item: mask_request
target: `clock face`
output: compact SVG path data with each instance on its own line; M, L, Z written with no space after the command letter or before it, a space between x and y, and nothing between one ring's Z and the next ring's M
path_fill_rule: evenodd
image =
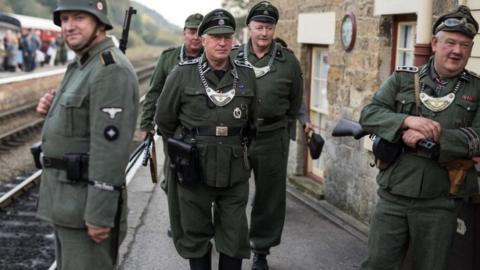
M342 21L341 28L341 41L343 46L346 51L350 51L353 47L355 40L355 18L352 13L347 13L343 19Z

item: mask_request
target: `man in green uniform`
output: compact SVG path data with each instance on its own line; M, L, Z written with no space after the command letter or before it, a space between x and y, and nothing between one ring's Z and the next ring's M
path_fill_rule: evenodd
M133 136L138 108L138 91L137 78L133 68L126 57L114 45L111 39L106 37L106 31L113 28L107 16L107 3L103 0L92 1L74 0L61 0L53 13L53 22L62 28L62 33L68 46L76 53L77 59L69 65L62 82L57 92L44 95L37 106L37 111L46 117L42 134L43 168L38 207L38 216L53 224L55 233L57 269L79 270L96 269L115 269L118 247L125 235L126 215L125 169L129 156L129 146Z
M295 121L302 101L303 80L299 63L292 52L273 41L275 27L279 17L278 9L267 1L262 1L254 6L249 12L247 21L250 37L249 42L241 46L234 53L235 59L244 61L253 67L257 78L258 94L258 130L256 140L251 152L252 167L254 172L255 184L255 197L251 217L250 240L254 256L252 269L268 269L266 257L270 253L270 248L280 243L285 218L286 200L286 175L289 146L289 125Z
M434 23L433 30L432 47L434 55L427 64L420 67L399 67L383 84L373 97L372 102L363 109L360 119L363 128L390 142L403 143L403 150L391 164L382 167L377 178L379 199L371 223L368 247L369 251L367 260L363 263L361 269L401 269L409 244L412 251L413 269L446 269L447 257L456 228L455 199L478 192L477 176L471 158L480 154L480 94L480 79L474 74L464 69L471 54L473 39L478 31L478 25L467 6L460 6L457 10L442 16ZM426 139L441 146L438 154L423 150L422 144ZM451 185L453 179L456 183Z
M167 145L174 171L170 170L167 176L169 210L172 233L175 246L181 256L188 259L192 270L211 269L211 239L215 238L215 245L220 254L219 269L230 270L241 270L242 258L249 258L248 229L246 214L246 206L248 199L250 169L247 154L247 145L251 139L255 117L255 98L256 88L254 72L242 61L232 61L229 57L232 47L235 21L232 15L223 9L216 9L207 14L198 29L204 49L202 56L196 59L182 62L168 76L163 92L158 100L155 121L162 135L170 141ZM177 162L178 156L173 149L172 138L198 149L198 158L188 159L188 162ZM185 170L180 170L185 163L195 164L197 160L200 165L196 169L191 165ZM197 179L188 176L186 170L190 170ZM212 217L212 204L215 213Z
M157 64L150 82L150 88L145 97L143 104L143 111L141 117L140 127L145 134L149 133L153 135L154 127L153 119L155 114L157 100L161 93L165 82L168 75L178 63L196 58L201 54L203 50L200 38L197 34L197 29L203 18L201 14L196 13L191 15L186 19L183 34L184 42L181 46L163 51Z

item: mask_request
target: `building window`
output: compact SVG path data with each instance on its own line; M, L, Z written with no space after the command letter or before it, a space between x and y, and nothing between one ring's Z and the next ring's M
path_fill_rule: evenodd
M416 22L399 22L397 30L397 38L396 57L395 66L413 66L414 62L414 56L415 34L415 30Z
M328 63L328 48L324 47L313 47L312 50L310 92L310 115L311 121L315 128L315 132L321 134L324 138L326 137L325 124L326 117L328 113L329 108L327 96L327 84L329 64ZM321 155L320 159L312 160L308 154L307 171L317 177L323 178L324 162Z

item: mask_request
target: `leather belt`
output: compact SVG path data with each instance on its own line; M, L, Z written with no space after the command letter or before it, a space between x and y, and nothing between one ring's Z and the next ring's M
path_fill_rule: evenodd
M244 128L240 127L217 126L213 127L199 127L188 129L193 135L200 136L214 136L221 137L234 136L241 135L243 129Z
M285 116L274 116L276 117L264 118L258 118L258 125L261 126L265 126L277 123L278 122L285 120Z
M50 157L43 156L42 159L42 166L45 168L52 168L62 170L66 170L67 168L67 166L66 162L62 159Z

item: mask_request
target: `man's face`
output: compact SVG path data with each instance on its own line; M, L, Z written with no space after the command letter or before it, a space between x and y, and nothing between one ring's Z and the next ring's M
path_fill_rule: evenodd
M201 49L202 48L202 44L201 40L197 34L197 29L189 28L185 28L183 33L184 37L184 42L185 46L188 51L197 51Z
M202 43L203 47L208 59L214 61L220 62L224 61L228 58L233 45L233 38L232 34L208 35L209 34L202 36Z
M472 39L458 32L448 32L440 31L432 40L432 49L435 54L434 57L434 65L436 70L441 77L453 77L463 71L471 54L473 43Z
M248 26L249 31L252 43L254 45L262 48L269 47L272 43L275 32L275 27L276 25L272 23L268 23L253 21L251 21Z
M88 13L80 11L61 11L60 17L62 33L64 36L67 44L72 50L77 51L83 48L88 42L91 37L97 29L97 22L96 18Z

